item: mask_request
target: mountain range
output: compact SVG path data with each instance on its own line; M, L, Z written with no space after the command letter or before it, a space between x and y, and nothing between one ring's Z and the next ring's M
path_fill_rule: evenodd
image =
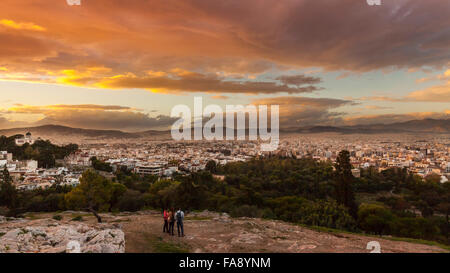
M318 126L302 127L282 129L281 132L289 133L332 133L330 132L348 134L369 134L392 133L429 133L446 134L450 133L450 119L425 119L421 120L412 120L404 122L385 124L358 125L348 126Z
M314 126L286 128L280 129L280 134L288 134L297 133L301 134L322 133L360 134L400 133L423 133L446 134L450 134L450 119L424 119L422 120L413 120L399 123L383 124L343 126ZM95 140L118 139L136 139L141 138L166 139L170 139L170 130L162 131L151 130L139 132L126 132L118 130L103 130L89 129L73 128L65 126L55 125L42 125L44 126L6 129L0 129L0 135L4 135L8 136L30 132L35 136L45 139L72 139Z

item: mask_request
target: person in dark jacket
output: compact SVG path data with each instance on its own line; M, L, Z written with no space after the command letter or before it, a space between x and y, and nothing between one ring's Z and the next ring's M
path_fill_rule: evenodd
M178 211L177 210L175 217L176 215L177 226L178 236L184 237L184 226L183 228L184 213L181 209L180 207Z
M168 217L169 225L169 235L170 233L173 237L174 236L174 232L175 216L175 211L173 207L169 213L169 219Z

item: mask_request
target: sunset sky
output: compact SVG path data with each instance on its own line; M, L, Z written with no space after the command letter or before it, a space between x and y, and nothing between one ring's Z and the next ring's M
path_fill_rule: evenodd
M340 125L394 122L426 118L450 118L450 0L382 0L382 6L368 6L365 0L86 0L79 6L68 6L65 0L1 0L0 16L0 128L55 124L77 127L133 131L165 128L174 122L169 116L172 107L178 104L192 105L194 96L202 96L205 104L280 104L281 126Z

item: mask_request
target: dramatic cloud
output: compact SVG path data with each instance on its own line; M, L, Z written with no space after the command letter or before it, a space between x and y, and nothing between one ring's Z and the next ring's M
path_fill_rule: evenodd
M130 73L137 75L147 70L168 71L176 67L203 74L206 81L212 81L212 87L206 89L202 83L196 82L185 91L218 89L233 92L245 92L256 93L255 89L261 88L263 94L270 88L278 88L265 83L234 84L218 82L210 78L209 73L223 72L232 73L260 73L275 68L281 69L307 67L318 67L328 70L347 70L357 72L388 68L402 68L443 67L448 65L450 50L448 43L450 35L450 7L447 0L409 0L387 1L378 7L368 6L364 0L331 0L323 1L295 0L279 1L275 0L217 1L187 0L183 1L163 0L143 1L139 0L117 1L86 1L79 7L68 6L65 1L43 1L37 4L32 0L4 0L0 12L0 63L12 72L44 75L65 69L84 71L87 67L102 66L111 69L104 78ZM149 85L154 84L167 88L183 89L178 84L184 82L161 78L159 82L149 78L122 76L109 83L111 87L122 87L157 88ZM317 79L301 76L279 77L283 85L312 84L318 83Z
M67 110L96 110L113 111L134 110L130 107L119 106L115 105L96 105L92 104L76 105L61 105L63 104L58 105L38 106L32 106L17 104L15 106L8 109L8 111L16 113L37 114L46 113L50 111Z
M131 75L121 75L112 77L94 85L112 89L134 88L163 90L180 92L185 91L189 92L222 93L237 93L260 94L267 94L285 92L290 94L312 92L321 89L311 85L303 87L299 87L299 83L294 87L270 81L237 81L227 80L218 77L214 74L205 75L186 71L181 73L158 76L138 77ZM86 82L85 78L80 78L76 82Z
M59 105L39 106L17 105L8 109L4 113L12 114L43 115L44 117L30 124L37 125L54 124L63 125L81 128L104 129L117 129L127 131L137 131L153 129L167 129L176 120L168 116L160 115L152 117L147 114L129 107L117 106L91 105ZM0 126L6 127L10 127L11 122L4 118L0 120Z
M45 56L52 54L51 46L44 41L38 38L30 36L12 33L2 33L0 30L0 62L4 65L6 69L10 70L11 69L22 61L26 60L31 61L29 58L45 58ZM34 68L23 65L24 67L20 68L18 72L24 72L33 71Z
M355 102L349 100L345 100L326 98L293 97L274 97L264 99L254 100L251 104L260 105L279 105L280 113L280 126L283 127L308 126L313 125L324 124L333 125L340 122L340 117L345 113L337 112L332 112L329 110L348 105L355 105Z
M281 104L285 124L301 125L310 124L338 124L346 114L337 108L353 106L353 101L334 99L317 99L287 95L299 95L322 90L322 79L328 79L327 72L333 71L340 75L335 81L354 74L365 75L369 71L425 70L435 71L447 68L450 63L450 6L447 0L406 0L386 1L380 6L370 6L363 0L251 0L239 1L171 0L83 1L81 6L68 6L65 0L40 1L32 0L3 0L0 12L0 80L67 85L81 87L115 89L138 89L166 93L207 93L216 99L223 99L233 94L274 95L281 96L260 102ZM17 114L41 116L43 122L61 123L78 127L125 128L130 130L167 125L169 119L165 116L153 117L138 109L126 108L108 109L91 105L55 105L44 107L13 106L9 110ZM416 83L422 84L431 80L440 82L436 85L411 89L406 96L367 97L360 99L399 102L450 102L448 71L438 78L421 78ZM318 71L326 75L319 77L297 74L301 71ZM381 110L374 107L365 110Z
M263 99L253 101L252 104L280 105L280 124L282 128L303 126L326 125L337 126L363 124L385 124L397 122L402 122L417 119L431 118L440 119L446 119L450 118L450 109L443 112L418 112L402 114L361 115L348 116L349 113L333 110L343 106L356 106L359 104L350 100L345 100L326 98L290 97L277 97L273 98ZM371 110L387 109L389 107L367 106Z
M321 98L299 97L275 97L269 98L255 100L251 103L256 104L275 105L286 106L309 106L326 109L335 108L345 105L353 105L356 103L350 100L346 100L327 98Z
M308 84L316 84L321 82L321 80L320 78L302 75L291 75L287 76L281 76L276 79L279 80L284 84L289 85L293 85L298 86Z

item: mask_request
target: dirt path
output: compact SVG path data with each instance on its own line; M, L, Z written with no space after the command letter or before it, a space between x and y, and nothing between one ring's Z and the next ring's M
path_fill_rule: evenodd
M421 252L425 253L434 252L448 252L438 247L384 239L377 237L369 237L351 234L337 234L317 231L279 221L271 221L259 219L249 219L245 218L235 219L220 216L214 213L203 213L187 216L185 223L185 237L179 238L176 234L176 226L174 237L162 232L162 223L161 216L157 213L146 212L146 214L126 216L128 220L122 223L126 238L127 252L197 252L216 253L265 252L285 252L300 253L345 252L366 253L371 252L366 249L368 241L379 241L383 253Z

